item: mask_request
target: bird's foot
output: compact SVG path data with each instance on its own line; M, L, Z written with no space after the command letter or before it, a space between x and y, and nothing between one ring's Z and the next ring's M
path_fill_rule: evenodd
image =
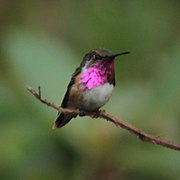
M105 110L98 110L91 112L87 112L83 110L79 110L79 115L80 117L84 116L89 115L93 118L97 118L100 117L100 113L103 112L105 112Z
M85 111L81 110L79 110L79 116L81 117L86 115Z
M93 112L94 114L91 116L94 118L98 118L100 115L101 110L98 110Z

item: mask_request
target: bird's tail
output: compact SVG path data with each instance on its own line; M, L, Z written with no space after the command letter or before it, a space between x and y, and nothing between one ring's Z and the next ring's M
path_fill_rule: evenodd
M66 114L62 113L60 113L60 114L56 120L54 125L53 128L60 128L67 124L74 116L75 118L75 115Z

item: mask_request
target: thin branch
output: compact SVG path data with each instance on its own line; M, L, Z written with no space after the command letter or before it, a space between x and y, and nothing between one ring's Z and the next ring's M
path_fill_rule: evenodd
M113 116L109 114L104 111L99 111L98 116L99 117L107 120L122 128L127 130L132 133L136 135L143 141L148 142L154 144L161 145L161 146L176 150L180 151L180 145L163 140L159 137L154 136L150 134L144 132L122 120ZM60 112L67 114L71 113L69 114L79 115L80 111L78 110L73 110L65 108L63 108L52 103L47 100L41 96L41 89L39 85L38 90L38 92L33 89L32 87L28 86L27 85L27 90L40 101L44 104L55 109ZM87 112L89 113L85 113L85 115L98 118L95 115L97 114L93 112L91 113Z

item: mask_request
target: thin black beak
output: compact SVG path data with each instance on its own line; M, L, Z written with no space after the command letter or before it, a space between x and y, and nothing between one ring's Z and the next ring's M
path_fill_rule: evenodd
M125 55L131 53L128 51L124 52L123 52L111 55L112 56L107 56L106 59L107 57L107 61L108 59L111 60L117 57L118 56Z
M114 58L118 56L125 55L131 53L128 51L126 52L118 53L111 56Z
M125 51L125 52L114 54L110 56L109 56L106 58L110 60L111 58L111 60L118 56L122 56L130 53L129 51Z

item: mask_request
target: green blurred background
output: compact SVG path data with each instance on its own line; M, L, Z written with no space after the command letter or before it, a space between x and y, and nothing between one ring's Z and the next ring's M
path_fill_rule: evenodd
M139 180L143 179L180 180L180 156L179 152L142 142L128 132L116 127L111 123L100 119L80 118L73 119L68 125L61 129L53 130L51 128L56 118L57 112L41 104L25 90L25 85L30 85L36 89L39 84L42 89L43 96L56 104L60 104L66 90L71 74L81 61L84 54L92 49L101 47L106 48L114 52L131 51L130 55L119 58L116 62L116 80L117 84L112 98L104 108L113 115L119 117L145 131L173 142L180 143L180 10L180 0L164 0L148 1L124 0L102 1L98 0L86 1L81 0L77 1L59 0L46 1L14 0L0 0L0 143L0 179L77 179L108 179Z

